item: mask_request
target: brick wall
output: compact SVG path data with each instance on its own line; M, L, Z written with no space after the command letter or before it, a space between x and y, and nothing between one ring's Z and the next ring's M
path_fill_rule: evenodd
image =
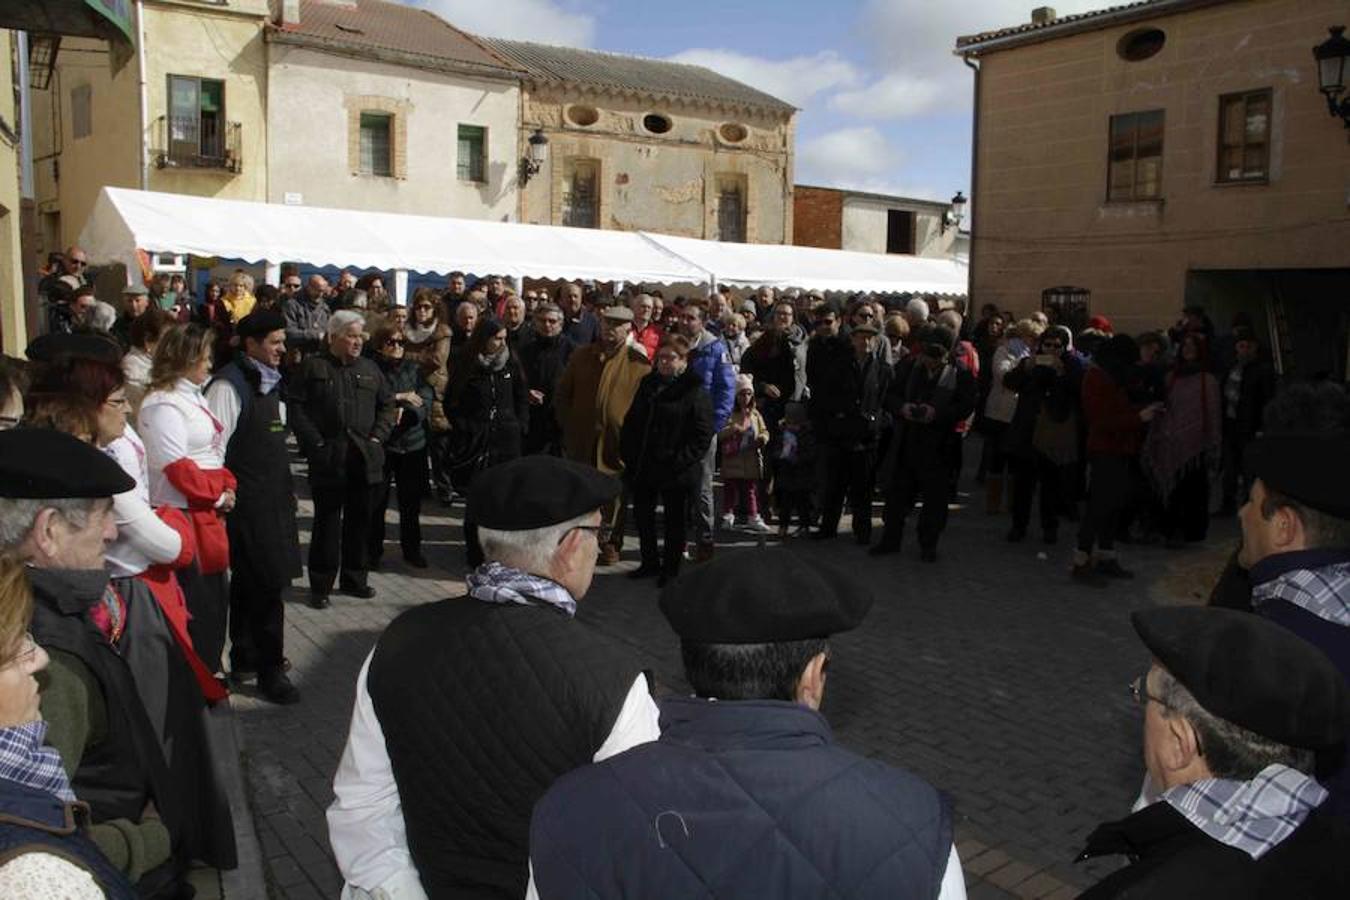
M843 192L837 190L802 186L798 185L794 190L793 217L793 245L833 249L842 249Z

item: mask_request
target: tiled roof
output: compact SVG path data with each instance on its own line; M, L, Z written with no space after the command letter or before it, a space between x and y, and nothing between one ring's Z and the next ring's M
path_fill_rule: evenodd
M956 38L956 52L976 52L995 42L1002 46L1038 42L1065 34L1093 30L1124 22L1177 12L1233 0L1139 0L1134 2L1109 7L1099 10L1057 17L1041 23L1028 22L1014 26Z
M429 11L383 0L350 0L341 3L318 0L300 0L300 23L277 26L281 35L311 40L321 44L348 49L394 52L433 61L487 71L497 70L501 75L518 74L517 67L495 54L476 38L454 27Z
M668 97L680 97L784 113L795 112L795 107L775 97L701 66L619 54L483 37L482 41L499 54L524 68L532 78L542 81L582 84L621 91Z

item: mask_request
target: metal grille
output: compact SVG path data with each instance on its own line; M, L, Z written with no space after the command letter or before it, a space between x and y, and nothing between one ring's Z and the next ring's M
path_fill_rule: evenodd
M571 177L568 181L563 200L563 224L571 227L598 228L598 184L599 166L595 160L577 160L573 164Z

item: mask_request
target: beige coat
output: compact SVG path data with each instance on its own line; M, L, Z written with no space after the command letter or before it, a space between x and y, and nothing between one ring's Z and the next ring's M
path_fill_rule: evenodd
M448 382L448 367L451 333L449 327L442 323L437 323L432 335L420 343L408 342L407 357L417 361L421 372L433 391L435 400L427 414L427 423L431 432L443 432L449 430L449 423L443 408L444 393Z
M562 431L562 454L568 459L589 464L608 474L617 474L624 470L620 455L620 436L621 428L641 379L651 371L651 365L642 348L630 343L613 356L605 357L601 345L596 343L575 349L558 383L553 405Z

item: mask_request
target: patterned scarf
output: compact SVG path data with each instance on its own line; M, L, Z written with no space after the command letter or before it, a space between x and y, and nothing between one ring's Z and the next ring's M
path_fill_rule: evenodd
M48 726L46 722L39 720L0 729L0 779L16 782L30 788L54 795L66 802L75 802L76 798L62 764L59 752L43 744Z
M1213 778L1177 786L1164 792L1161 799L1182 814L1196 827L1213 839L1244 852L1254 859L1259 859L1293 833L1312 811L1330 796L1314 779L1290 767L1275 764L1265 768L1251 781Z
M567 589L550 580L490 560L477 568L466 577L470 596L487 603L533 605L540 601L557 608L574 617L576 610L576 601Z
M1253 604L1257 607L1270 600L1284 600L1322 619L1344 627L1350 627L1350 563L1338 563L1317 568L1295 569L1283 573L1274 578L1254 585L1252 589Z

